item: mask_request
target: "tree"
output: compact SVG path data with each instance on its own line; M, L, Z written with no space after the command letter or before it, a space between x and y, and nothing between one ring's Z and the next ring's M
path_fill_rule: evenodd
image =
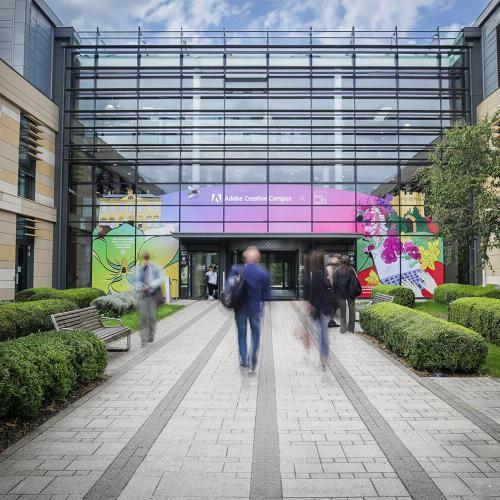
M467 259L471 246L479 242L481 266L488 264L488 250L500 247L500 144L497 128L499 117L498 113L495 117L486 119L475 125L460 123L445 131L443 140L435 145L434 149L429 155L430 165L417 173L417 183L426 196L426 207L430 215L446 245L448 261L463 262Z

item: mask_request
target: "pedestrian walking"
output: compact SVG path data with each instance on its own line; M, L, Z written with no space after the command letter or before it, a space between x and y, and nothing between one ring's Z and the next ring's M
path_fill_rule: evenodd
M338 327L339 325L335 320L335 316L338 309L338 302L333 291L333 276L336 269L338 268L339 264L340 254L331 254L329 257L327 267L327 275L329 287L331 289L332 301L332 309L330 315L330 320L328 324L328 328Z
M214 300L215 296L214 298L215 291L217 287L218 276L216 271L214 270L214 266L210 266L208 271L206 272L205 276L207 284L208 290L208 300Z
M355 299L360 295L362 290L361 285L354 269L351 265L349 257L344 255L340 259L340 266L335 270L333 280L333 288L340 310L340 333L354 333L355 325Z
M162 269L151 260L149 253L145 252L142 256L142 260L141 265L137 267L135 278L135 287L139 294L138 307L140 319L139 323L139 327L141 339L141 346L144 347L149 343L153 343L155 335L157 319L156 315L158 306L164 301L163 293L161 287L164 280Z
M318 330L320 341L320 359L323 369L326 369L326 364L329 353L328 324L329 318L332 308L332 293L328 285L328 280L323 271L323 254L318 251L313 251L310 260L311 278L310 311L311 316L315 320Z
M238 341L240 364L244 369L250 367L254 372L257 365L260 342L260 328L264 302L270 300L270 278L268 272L259 265L261 257L260 251L254 246L249 246L243 254L244 265L233 266L230 271L228 280L234 282L234 278L238 276L240 285L237 300L233 305L235 312L235 318L238 334ZM248 356L247 327L248 322L250 324L251 334L251 354Z

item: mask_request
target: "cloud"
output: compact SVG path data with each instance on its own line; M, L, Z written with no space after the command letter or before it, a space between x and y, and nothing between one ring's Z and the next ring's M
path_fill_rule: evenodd
M77 31L92 30L97 26L102 30L135 30L139 26L144 29L169 30L178 30L182 27L186 30L217 30L223 28L241 30L261 30L267 28L275 30L304 30L312 26L314 30L349 30L354 26L359 30L391 30L397 25L400 30L412 30L432 12L433 15L452 9L457 0L446 2L439 0L84 0L46 0L56 14L60 16L64 24L76 26Z
M438 0L280 0L273 2L273 9L266 12L252 23L252 28L256 29L260 25L275 30L299 30L310 26L319 31L332 30L350 30L354 25L357 30L391 30L396 26L401 30L413 30L423 16L426 10L431 8L435 11L446 10L451 8L453 1L445 5Z

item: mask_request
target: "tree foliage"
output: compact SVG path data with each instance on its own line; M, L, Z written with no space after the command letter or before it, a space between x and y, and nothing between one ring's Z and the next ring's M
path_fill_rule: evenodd
M500 143L492 125L499 120L498 113L495 117L486 119L475 125L460 123L445 131L443 140L436 144L429 156L430 166L420 171L417 177L419 188L425 193L427 210L438 229L439 235L443 237L447 248L447 259L451 261L460 261L466 258L471 245L479 240L481 261L484 266L488 261L488 250L500 247Z

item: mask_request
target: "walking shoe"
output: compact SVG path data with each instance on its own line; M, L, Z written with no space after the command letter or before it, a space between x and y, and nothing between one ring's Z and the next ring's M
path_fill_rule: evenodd
M340 326L333 320L330 320L328 324L328 328L332 328Z

